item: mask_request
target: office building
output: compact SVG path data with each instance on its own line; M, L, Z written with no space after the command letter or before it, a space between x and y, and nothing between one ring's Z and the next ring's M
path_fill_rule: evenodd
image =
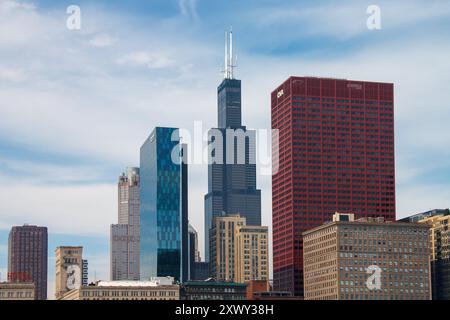
M119 177L118 186L118 224L111 225L110 238L110 274L112 280L140 280L140 183L139 168L130 167Z
M304 300L431 300L431 288L429 254L429 233L428 226L424 224L384 221L384 217L374 218L368 217L354 220L354 214L336 214L332 222L326 223L303 233L304 245Z
M168 283L165 282L161 283L155 280L151 280L149 281L98 281L95 285L83 286L78 289L69 292L63 296L62 300L180 300L180 287L172 282Z
M213 218L212 228L210 230L210 276L218 281L235 281L236 277L235 269L236 265L236 237L237 227L246 225L246 219L238 214L234 215L217 216Z
M415 222L425 224L429 226L430 230L430 246L431 250L430 254L431 266L432 292L433 300L450 300L450 232L449 228L450 224L450 209L436 209L430 211L418 214L400 220L402 221Z
M185 157L187 153L187 146L180 143L179 130L174 128L156 127L142 146L140 152L140 197L141 201L140 214L140 263L141 281L157 276L171 276L181 282L188 280L189 259L188 254L188 240L187 165Z
M278 130L278 144L273 145L272 205L273 219L273 263L274 291L290 291L297 296L303 296L303 253L302 232L318 226L330 219L334 212L353 212L357 217L374 216L382 216L389 220L395 220L394 112L393 84L308 77L290 77L271 93L271 113L272 129Z
M234 281L240 283L246 283L252 281L266 281L268 287L269 276L269 272L268 231L268 227L260 226L238 226L236 230L235 239L235 243L234 243L236 252L235 257L235 276Z
M261 296L261 294L263 294L269 292L269 282L266 280L252 280L247 282L246 295L247 300L255 300Z
M5 301L26 300L35 300L35 287L33 283L16 283L0 282L0 301Z
M210 271L209 262L194 262L194 264L193 275L191 272L191 276L190 280L195 281L202 281L207 279L210 278Z
M62 298L66 292L76 289L79 289L83 281L83 246L61 246L56 248L55 252L56 260L56 265L55 272L56 270L55 284L56 288L55 293L55 298L58 300Z
M8 282L20 283L24 282L27 283L31 282L34 283L35 289L34 299L39 300L47 300L47 279L48 257L48 237L47 228L29 225L22 226L13 226L9 234L8 247Z
M189 281L184 283L181 287L181 300L246 300L246 289L247 285L243 284L228 282L219 282L212 279L209 279L205 281Z
M254 280L260 280L269 281L269 264L268 241L268 228L261 226L246 226L246 219L238 214L234 215L214 216L212 227L210 231L210 259L210 276L219 281L230 281L238 283L245 283Z
M208 176L208 192L205 197L205 261L210 261L209 246L209 231L212 226L213 217L225 214L240 214L247 219L247 224L257 226L261 225L261 193L256 184L256 132L248 129L242 125L241 94L241 81L234 78L233 70L235 66L233 61L232 38L233 33L229 32L230 41L226 41L226 51L224 79L218 88L218 127L210 130L208 135L209 149Z

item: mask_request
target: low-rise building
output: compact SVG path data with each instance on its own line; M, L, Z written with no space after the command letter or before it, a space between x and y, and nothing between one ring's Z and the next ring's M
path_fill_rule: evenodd
M35 300L35 285L32 283L12 283L4 282L0 284L0 300Z
M387 222L382 218L365 218L354 221L354 214L336 214L331 222L303 233L304 247L304 286L305 300L431 300L431 288L429 254L429 231L427 226L423 224L399 222Z
M63 296L61 300L180 300L180 289L179 285L174 284L173 278L169 279L163 278L154 278L149 281L98 281L95 285L83 286L78 289L70 291Z
M229 282L218 282L213 279L209 279L205 281L189 281L184 283L181 287L181 299L184 300L246 300L246 289L247 285L245 284Z

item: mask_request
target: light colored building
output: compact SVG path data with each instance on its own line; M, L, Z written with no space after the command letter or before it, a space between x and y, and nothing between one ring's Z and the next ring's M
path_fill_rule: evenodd
M0 300L10 300L8 301L17 300L35 300L35 285L32 283L12 283L4 282L0 284Z
M236 228L236 234L235 247L236 251L235 258L235 282L240 283L246 283L252 280L265 280L268 285L269 277L269 264L268 241L268 227L260 226L240 226Z
M450 216L450 209L437 209L414 215L401 220L403 221L416 222L428 225L430 229L430 243L431 253L430 251L431 267L432 289L433 300L450 300Z
M180 300L180 286L174 284L173 279L156 278L149 281L98 281L95 285L83 286L76 290L72 290L63 296L62 300Z
M214 217L210 237L210 270L211 276L218 281L232 281L238 283L245 283L251 280L269 280L268 236L268 228L260 226L246 226L246 218L237 214Z
M83 251L83 246L61 246L56 248L55 252L56 258L56 271L55 286L56 284L55 297L57 300L61 299L64 294L71 290L78 289L82 285L83 277L83 261L82 257Z
M118 224L111 225L110 252L110 272L112 280L140 280L140 196L139 192L140 182L139 168L127 168L127 174L123 173L119 178L118 185Z
M303 233L304 253L304 286L305 300L431 300L431 286L429 254L429 231L426 225L421 224L398 222L385 222L383 218L367 218L355 220L353 214L337 214L331 222L307 231Z
M246 224L246 218L238 214L234 215L227 215L214 217L212 223L212 227L210 230L210 276L218 281L234 281L236 276L235 271L235 256L236 252L235 243L237 228Z

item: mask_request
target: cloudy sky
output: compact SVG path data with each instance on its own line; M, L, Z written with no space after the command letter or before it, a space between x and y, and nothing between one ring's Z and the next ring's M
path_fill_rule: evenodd
M83 245L90 264L90 280L109 278L109 225L117 220L116 178L128 166L138 166L140 147L155 126L170 126L192 129L195 121L202 121L203 130L216 126L216 88L222 78L224 32L232 26L235 35L238 60L237 76L243 81L243 119L248 128L270 128L270 92L290 75L307 75L389 82L395 83L397 216L401 217L434 208L448 208L450 201L450 41L450 2L446 0L389 0L304 1L298 0L228 0L220 1L198 0L147 0L135 1L101 0L96 1L0 0L0 179L0 279L6 278L7 236L11 226L26 223L49 226L49 297L54 293L54 249L59 245ZM207 188L207 168L201 164L190 167L190 221L203 234L203 197ZM257 183L262 190L263 224L271 225L271 177L260 176ZM374 31L367 28L367 7L373 3L381 7L382 29ZM70 30L66 27L67 7L76 3L81 9L81 30Z

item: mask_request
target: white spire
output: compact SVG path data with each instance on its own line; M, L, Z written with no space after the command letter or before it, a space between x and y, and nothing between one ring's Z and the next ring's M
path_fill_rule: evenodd
M224 78L227 79L234 79L234 68L237 66L234 64L233 47L233 34L231 28L230 31L225 33L225 59Z

